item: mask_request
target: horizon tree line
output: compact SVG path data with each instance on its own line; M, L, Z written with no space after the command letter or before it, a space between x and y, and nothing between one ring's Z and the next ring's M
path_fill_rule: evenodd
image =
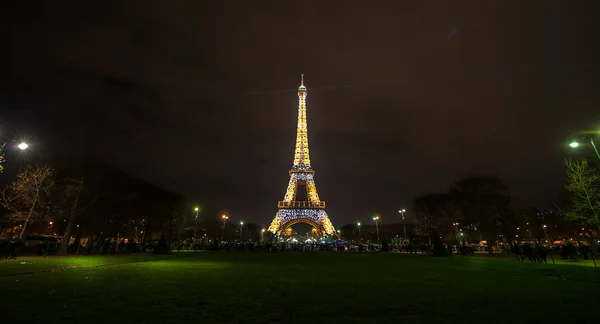
M232 221L224 223L228 231L223 231L223 223L220 217L203 217L196 225L191 214L192 206L186 203L184 197L158 187L146 181L129 176L113 167L92 163L64 165L56 170L47 165L27 166L18 174L15 180L4 187L0 193L0 206L5 210L2 219L2 232L17 230L19 237L25 236L32 227L39 232L61 233L63 242L69 242L74 235L78 241L82 236L93 236L99 239L135 239L143 248L156 232L165 235L167 242L190 238L192 232L196 232L198 240L208 235L218 239L224 232L229 240L239 232L239 225ZM507 186L501 179L493 177L473 176L461 180L451 185L445 192L424 194L413 199L414 223L414 234L433 242L440 238L446 241L459 243L466 240L477 240L491 242L501 241L509 244L529 238L534 240L547 239L545 231L535 208L509 195ZM552 225L560 225L561 232L579 233L582 239L597 236L600 231L600 177L595 169L591 168L586 160L577 161L566 158L565 167L568 184L564 187L569 194L569 202L556 207L559 212ZM245 239L259 240L262 228L255 224L244 224ZM59 253L68 254L67 244L62 244ZM594 230L584 233L577 230L582 226Z

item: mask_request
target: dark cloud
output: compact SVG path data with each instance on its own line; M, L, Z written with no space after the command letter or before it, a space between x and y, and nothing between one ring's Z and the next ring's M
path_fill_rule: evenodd
M17 126L35 128L49 147L65 153L90 155L206 204L207 214L229 209L231 216L267 224L276 211L275 202L283 196L293 153L299 73L305 73L308 90L309 139L318 189L335 224L351 222L378 210L387 220L395 216L395 208L408 205L413 197L421 192L443 190L460 177L470 174L493 174L505 178L516 193L542 206L551 200L562 182L562 158L569 153L561 145L571 132L592 127L599 114L597 22L593 21L594 1L497 1L461 2L385 1L367 4L357 1L297 2L181 1L167 5L161 1L104 1L100 3L38 1L34 4L17 1L2 11L7 39L0 78L2 110Z

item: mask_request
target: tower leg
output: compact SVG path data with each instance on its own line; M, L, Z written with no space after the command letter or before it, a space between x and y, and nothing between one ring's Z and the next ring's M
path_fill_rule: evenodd
M285 202L290 202L295 200L297 189L298 184L297 183L297 179L291 175L290 179L286 192L284 199Z
M307 194L309 198L309 201L314 202L318 202L320 201L319 198L314 180L315 179L308 179L307 181L306 179L306 184Z
M330 235L334 235L337 233L324 209L308 209L280 208L268 229L268 231L276 235L281 235L283 230L291 224L291 225L299 223L305 223L317 228L322 234Z

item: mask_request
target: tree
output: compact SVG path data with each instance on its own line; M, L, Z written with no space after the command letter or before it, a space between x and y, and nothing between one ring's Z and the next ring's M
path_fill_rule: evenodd
M27 226L31 220L40 218L43 214L44 198L48 196L53 186L53 182L51 177L55 171L47 165L41 165L39 166L27 166L24 171L18 174L16 180L8 185L2 192L2 205L12 213L8 216L17 221L24 221L23 228L19 235L19 239L26 232Z
M451 222L450 221L448 204L450 203L449 196L445 194L429 194L424 196L419 197L414 200L414 210L416 211L415 228L417 234L428 237L434 244L433 248L434 252L434 255L448 255L444 248L439 236L448 233L450 230Z
M4 168L3 164L4 162L4 154L1 153L1 149L0 152L0 173L2 173Z
M153 253L156 254L165 254L170 252L169 246L168 245L164 234L162 234L157 244L154 248Z
M76 176L68 176L63 179L60 184L60 192L64 209L68 212L69 215L66 228L63 237L61 246L58 252L59 255L66 255L68 251L68 247L73 229L77 220L77 217L91 205L95 202L95 198L89 197L89 193L86 189L83 174Z
M508 223L509 215L507 214L509 211L508 207L509 197L502 193L508 189L501 179L490 177L473 176L459 181L451 187L449 191L457 205L461 213L469 223L475 225L475 230L479 232L482 238L485 236L488 243L488 250L491 255L491 246L497 237L496 235L499 224L498 219L507 218L501 222Z
M169 250L173 249L172 248L172 242L175 236L177 236L178 240L182 230L186 222L186 215L185 211L187 210L184 204L181 203L176 205L172 208L171 212L168 217L166 227L167 225L168 238L167 236Z
M596 171L589 167L587 160L578 161L569 159L565 159L566 174L568 182L565 188L570 194L569 202L565 208L559 208L560 213L568 220L579 221L592 226L596 228L600 232L600 177Z
M500 229L500 233L504 236L509 244L512 244L513 235L516 222L516 213L510 207L511 197L507 195L501 194L496 194L489 197L489 202L491 209L491 216L493 220L496 229ZM490 234L498 234L493 232Z

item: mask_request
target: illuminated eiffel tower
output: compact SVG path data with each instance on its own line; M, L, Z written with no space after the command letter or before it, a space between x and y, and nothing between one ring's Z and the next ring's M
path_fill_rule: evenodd
M296 142L293 166L289 172L290 176L290 180L283 201L278 201L278 211L267 231L279 236L287 229L295 224L302 223L308 224L315 228L321 236L330 235L335 235L335 230L325 210L325 201L320 201L314 181L314 172L311 166L310 161L307 130L306 105L307 90L304 85L303 74L301 84L298 90L299 103L298 110L297 137ZM300 201L296 200L297 191L299 186L304 186L306 189L308 201Z

